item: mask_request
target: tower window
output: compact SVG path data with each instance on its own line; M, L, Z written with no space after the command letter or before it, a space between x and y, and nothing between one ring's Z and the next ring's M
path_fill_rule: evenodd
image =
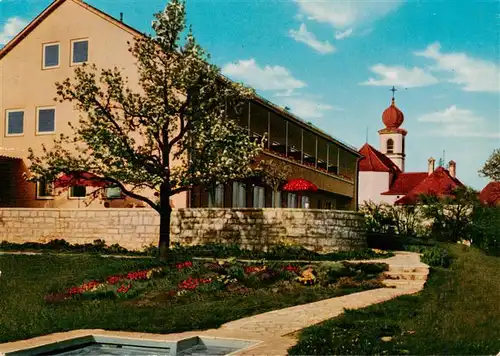
M386 152L389 153L393 153L394 151L394 143L393 139L388 139L386 145Z

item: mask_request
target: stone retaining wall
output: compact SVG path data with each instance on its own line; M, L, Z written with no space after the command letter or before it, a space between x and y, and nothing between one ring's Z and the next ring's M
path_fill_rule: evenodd
M172 217L172 242L178 242L182 244L201 244L209 242L236 243L244 247L264 249L273 244L280 243L297 244L316 251L343 250L366 246L366 236L362 215L353 212L324 210L277 209L180 209L174 211ZM47 242L53 239L64 239L71 243L88 243L101 238L109 245L116 243L128 249L141 249L152 244L157 245L159 230L159 216L155 211L148 209L112 209L90 210L86 209L72 210L46 209L0 209L0 241L20 243L27 242Z

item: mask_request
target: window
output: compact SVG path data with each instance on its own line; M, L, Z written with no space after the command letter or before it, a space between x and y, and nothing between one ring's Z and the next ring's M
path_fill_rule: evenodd
M301 199L301 207L302 209L306 209L310 208L310 198L306 196L302 196Z
M36 189L36 193L37 199L53 199L53 186L52 182L47 181L44 177L37 182Z
M224 207L224 186L223 184L219 184L213 190L209 192L209 200L208 205L211 209L213 207L220 208Z
M387 146L386 152L389 153L393 153L394 151L394 143L393 139L388 139L386 145L387 145L386 148Z
M276 192L276 196L275 197L275 193L273 190L272 197L272 207L277 208L281 208L282 204L281 195L281 191Z
M246 184L239 182L233 182L233 208L242 208L246 207Z
M88 61L88 53L89 45L88 40L76 40L72 42L71 46L72 50L71 59L71 64L81 64Z
M6 135L9 136L13 136L22 135L24 132L24 111L15 111L11 110L13 111L7 111L6 116Z
M55 132L55 108L37 108L37 134L49 134Z
M265 188L260 186L254 186L253 191L253 207L256 208L264 208L265 206Z
M49 44L44 44L43 47L43 68L46 69L51 68L55 68L59 67L59 44L57 43L53 43Z
M85 198L86 196L86 188L85 186L75 185L70 188L69 193L70 198Z
M106 188L106 198L109 199L118 199L122 198L121 191L120 187L108 187L110 188Z
M287 207L290 208L297 208L297 195L293 193L288 193L287 198Z

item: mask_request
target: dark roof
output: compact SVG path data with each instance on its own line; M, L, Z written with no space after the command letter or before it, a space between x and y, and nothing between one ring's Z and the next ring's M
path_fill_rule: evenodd
M452 196L453 190L458 187L462 187L463 185L458 179L451 176L448 170L447 170L442 167L438 167L434 172L429 175L417 185L405 196L395 202L395 204L416 204L418 201L421 195L433 195L440 197Z
M395 177L388 191L381 194L383 195L406 195L426 178L428 177L428 172L410 172L408 173L398 173Z
M481 202L481 203L489 205L495 205L500 204L500 182L491 182L485 186L480 193L479 198Z
M130 26L118 20L106 13L81 0L55 0L8 43L0 50L0 60L6 55L20 42L28 35L44 20L60 6L67 1L72 1L119 27L135 36L145 36L145 34ZM359 157L360 155L355 147L333 137L311 124L310 124L273 103L256 94L254 100L259 103L277 111L282 115L328 140L337 144L351 153Z
M382 153L367 143L362 146L359 152L363 157L359 163L359 171L386 172L397 173L402 171L396 166L392 160Z

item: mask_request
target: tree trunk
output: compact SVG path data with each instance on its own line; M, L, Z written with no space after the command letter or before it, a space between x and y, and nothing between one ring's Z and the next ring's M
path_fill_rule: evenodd
M172 209L170 203L170 187L167 183L163 183L160 189L160 226L159 251L159 256L160 260L165 261L168 257L168 253L170 246L170 224Z
M160 226L159 249L159 254L160 260L167 260L168 256L168 253L170 245L170 226L171 214L172 210L169 205L168 209L163 209L160 213Z

